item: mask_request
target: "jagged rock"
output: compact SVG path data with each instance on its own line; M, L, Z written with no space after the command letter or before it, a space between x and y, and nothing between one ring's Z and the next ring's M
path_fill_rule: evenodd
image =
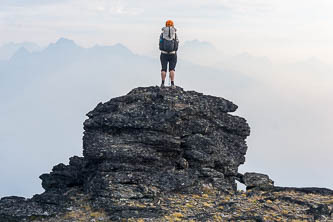
M281 215L278 219L285 220L301 219L306 220L325 220L332 219L332 203L333 190L317 188L293 188L273 187L273 181L266 175L254 173L238 174L238 167L245 162L247 147L245 139L250 134L250 129L245 119L229 114L238 108L235 104L222 98L206 95L192 91L185 91L179 87L173 88L146 87L134 89L128 94L97 105L95 109L87 114L88 118L84 123L83 152L84 157L71 157L69 165L59 164L53 168L51 173L40 175L45 193L34 195L31 199L8 197L0 199L0 222L29 221L63 222L86 221L187 221L191 220L204 221L237 221L241 220L258 221L272 221L275 217L271 217L276 213ZM237 192L235 179L244 183L250 191L246 194ZM286 210L294 211L290 215ZM292 214L301 215L296 217Z
M0 220L1 222L10 221L23 221L24 218L28 219L29 218L35 216L43 217L53 215L58 212L59 212L59 208L57 205L49 204L41 204L35 201L19 197L12 196L14 197L6 197L1 199L0 204Z
M192 91L185 91L178 87L174 89L168 88L150 87L135 89L125 96L115 98L104 104L100 104L92 111L87 114L89 118L85 121L84 126L85 131L83 140L84 156L88 161L98 163L98 168L103 169L103 173L96 174L92 180L92 186L88 184L87 188L91 192L109 191L111 193L121 190L127 194L125 187L129 187L130 190L138 190L137 194L132 194L132 198L138 198L146 195L151 196L151 189L156 189L160 192L171 191L198 192L201 186L208 183L212 183L214 187L222 191L235 191L236 187L234 178L237 174L238 166L244 162L247 148L245 138L249 135L250 129L245 119L227 114L236 110L237 106L225 99L206 95ZM216 171L213 175L205 173L205 169ZM99 184L98 188L94 188L97 182Z
M70 161L68 166L65 165L61 163L53 167L52 172L49 174L44 174L39 177L42 181L42 185L45 190L59 189L66 188L83 185L84 179L84 168L86 163L84 159L85 158L75 156L70 158Z
M238 174L236 178L237 179L246 186L247 191L248 190L252 189L265 190L273 189L274 185L274 181L271 180L268 175L257 173L246 173L243 175L239 173Z

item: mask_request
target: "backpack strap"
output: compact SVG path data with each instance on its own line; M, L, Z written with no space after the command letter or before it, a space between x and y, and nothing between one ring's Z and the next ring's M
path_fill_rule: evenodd
M175 44L175 51L178 51L179 43L178 36L177 38L177 33L175 33L175 40L174 38Z

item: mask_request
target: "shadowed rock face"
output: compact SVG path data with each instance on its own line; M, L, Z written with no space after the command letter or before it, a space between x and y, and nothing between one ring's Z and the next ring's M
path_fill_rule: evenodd
M96 164L98 171L87 185L91 192L108 193L108 196L140 198L153 195L157 192L174 191L181 192L198 192L203 186L208 184L221 191L235 191L236 187L235 180L239 165L244 163L247 148L245 138L249 135L250 129L245 119L227 114L236 110L237 106L225 99L201 94L193 91L185 91L180 88L168 88L151 87L147 88L138 88L133 90L125 96L115 98L103 104L99 104L94 110L87 114L89 118L84 122L83 152L85 159L89 162Z

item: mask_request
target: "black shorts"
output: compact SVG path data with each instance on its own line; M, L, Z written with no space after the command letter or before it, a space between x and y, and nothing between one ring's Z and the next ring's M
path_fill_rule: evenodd
M175 69L177 62L177 54L169 54L161 53L160 58L161 63L162 67L161 71L163 71L167 72L167 66L169 62L169 71L175 71Z

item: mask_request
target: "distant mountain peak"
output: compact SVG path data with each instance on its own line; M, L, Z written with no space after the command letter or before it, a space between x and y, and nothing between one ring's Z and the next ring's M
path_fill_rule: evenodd
M63 38L58 39L56 43L55 44L55 45L60 46L68 46L66 47L70 46L74 46L77 47L77 44L72 40L62 37Z
M34 43L30 42L26 42L18 43L10 42L1 46L0 47L0 60L6 60L10 59L13 55L17 53L17 51L24 47L25 51L32 52L36 52L41 50L40 46ZM21 51L20 53L22 53Z
M124 45L120 43L116 43L118 44L113 45L113 48L121 50L130 54L133 54L131 50L127 47Z
M117 43L113 45L96 45L91 49L96 50L102 50L102 51L110 53L110 54L115 53L123 54L128 55L133 55L133 53L129 48L124 45L120 43Z
M20 47L15 53L12 57L11 59L20 58L25 57L31 53L24 47Z
M114 47L121 48L128 49L126 46L120 43L117 43L112 46Z
M30 52L24 47L20 47L17 52L17 53L21 53L22 55L22 53L27 54Z
M55 43L48 44L50 45L46 48L46 51L51 51L49 52L56 51L78 51L76 50L82 48L79 46L72 40L65 38L61 37L63 38L58 39Z

